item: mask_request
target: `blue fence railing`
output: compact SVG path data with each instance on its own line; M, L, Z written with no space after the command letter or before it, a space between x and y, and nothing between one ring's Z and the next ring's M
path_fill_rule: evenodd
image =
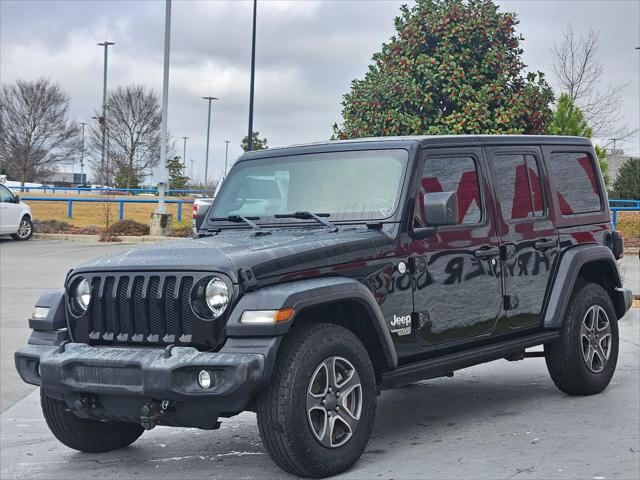
M613 199L609 199L609 203L610 209L612 213L612 223L615 228L617 224L618 211L640 211L640 200Z
M80 198L50 197L24 196L20 199L27 201L67 202L67 218L73 219L73 205L75 202L86 203L115 203L119 204L119 222L124 219L125 204L132 203L148 203L157 204L159 200L148 198ZM182 208L184 204L192 204L193 200L171 199L166 199L164 203L171 204L177 204L177 221L182 224Z

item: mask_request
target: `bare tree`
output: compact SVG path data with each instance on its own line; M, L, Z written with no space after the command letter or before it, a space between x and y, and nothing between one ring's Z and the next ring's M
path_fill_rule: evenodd
M570 24L564 32L560 43L554 42L553 55L553 65L552 69L558 85L563 92L568 94L572 102L583 112L588 123L592 128L595 136L611 141L625 139L636 133L626 125L621 125L621 115L623 100L623 90L628 86L629 82L617 85L609 84L605 87L601 88L604 69L597 56L599 40L599 34L592 29L585 35L576 37Z
M106 129L108 147L105 177L108 179L118 177L123 183L123 187L130 188L150 173L159 162L161 111L158 95L152 90L140 85L129 85L125 87L119 87L108 94L107 102ZM99 116L96 113L96 121L90 126L90 133L95 153L91 161L95 171L99 170L99 161L102 132Z
M9 175L19 180L23 187L26 181L44 180L53 170L57 164L70 162L76 149L77 126L74 122L67 120L69 98L58 85L44 78L33 81L18 80L14 84L2 85L0 92L0 163Z

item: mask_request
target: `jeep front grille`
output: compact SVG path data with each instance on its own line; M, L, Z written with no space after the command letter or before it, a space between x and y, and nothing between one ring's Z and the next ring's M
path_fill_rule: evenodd
M220 322L202 319L193 312L191 305L191 295L193 286L201 279L211 275L203 273L141 273L82 274L91 284L91 299L88 311L79 317L74 316L68 307L71 329L75 341L99 344L199 344L203 346L215 346ZM194 340L194 326L198 331L198 338Z

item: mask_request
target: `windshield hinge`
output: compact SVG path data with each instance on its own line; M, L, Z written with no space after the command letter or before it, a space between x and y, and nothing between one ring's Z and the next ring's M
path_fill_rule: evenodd
M241 267L239 270L239 275L240 279L245 291L251 291L255 289L257 285L257 281L251 268L247 267Z

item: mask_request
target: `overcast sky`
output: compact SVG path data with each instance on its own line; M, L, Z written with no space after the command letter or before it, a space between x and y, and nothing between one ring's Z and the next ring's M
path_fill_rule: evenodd
M367 1L258 1L257 71L254 128L267 137L271 146L323 140L331 136L331 125L340 119L340 102L352 79L362 77L375 51L393 34L393 20L404 1L389 0ZM71 115L78 121L87 121L101 102L103 51L95 44L105 39L116 42L109 52L108 86L144 83L162 92L164 1L50 0L0 0L0 82L47 77L61 84L71 98ZM224 169L225 140L230 140L230 164L241 152L239 144L247 129L252 1L173 0L169 110L169 130L174 137L188 136L187 159L195 159L195 178L203 178L207 108L206 95L220 97L213 110L210 172L219 177ZM551 48L570 22L578 35L592 28L600 33L599 58L605 68L605 83L630 83L625 92L624 119L633 128L640 126L640 51L634 48L640 45L640 1L513 1L499 1L503 10L517 12L520 21L519 30L524 36L524 58L529 70L541 70L551 74ZM640 152L638 135L624 145L625 151ZM182 154L182 140L175 149Z

